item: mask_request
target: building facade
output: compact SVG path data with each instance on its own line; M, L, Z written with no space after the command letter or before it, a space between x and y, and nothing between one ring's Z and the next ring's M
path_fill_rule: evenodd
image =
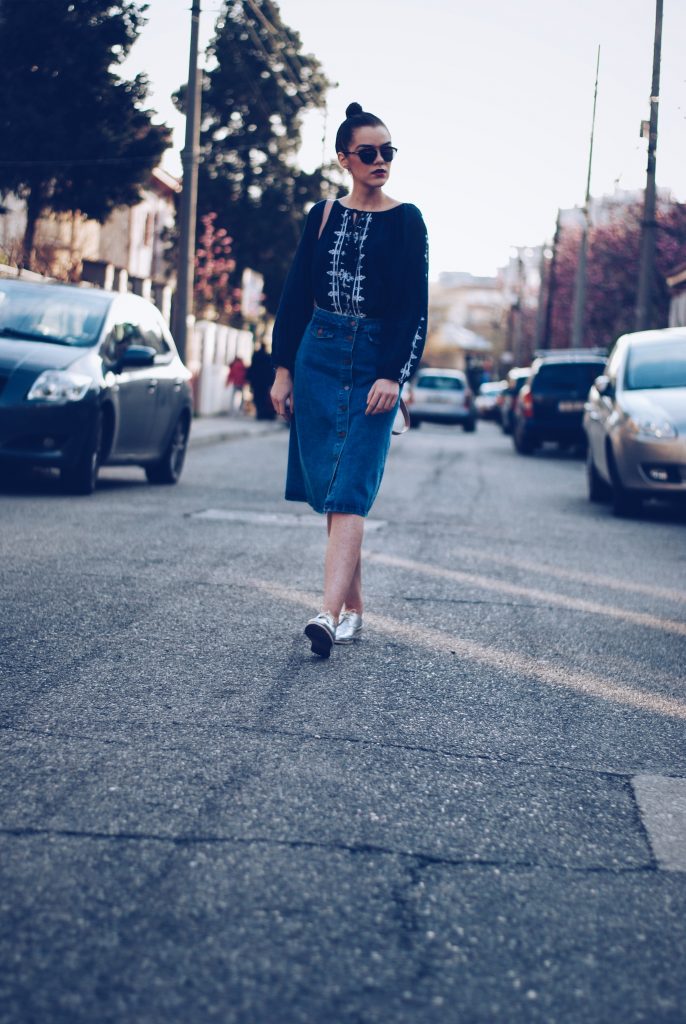
M47 213L38 220L35 239L35 269L46 276L69 281L86 281L108 289L133 291L153 300L169 321L174 280L173 268L168 259L169 234L175 223L175 197L181 190L180 181L160 168L155 168L136 206L116 208L103 225L78 213ZM3 200L4 213L0 214L0 248L7 263L18 263L26 222L25 203L11 194Z

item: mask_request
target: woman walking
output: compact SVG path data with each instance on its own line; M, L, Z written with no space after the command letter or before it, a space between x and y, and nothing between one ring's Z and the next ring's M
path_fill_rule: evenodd
M337 159L353 178L350 194L334 202L318 202L311 210L283 292L273 332L272 360L277 372L271 394L275 410L291 423L285 498L309 503L315 511L326 514L328 530L322 610L304 627L314 653L328 658L334 643L350 643L361 634L363 608L361 554L365 518L375 500L381 481L402 385L412 374L422 354L427 327L428 247L424 222L417 207L391 199L383 190L396 152L384 122L355 103L349 105L336 137Z

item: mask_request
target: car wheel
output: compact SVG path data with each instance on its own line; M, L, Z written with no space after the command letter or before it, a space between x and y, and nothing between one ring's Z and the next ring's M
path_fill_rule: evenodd
M190 429L189 417L183 413L177 421L167 448L161 459L145 466L146 475L149 482L155 484L176 484L181 476L186 454Z
M640 499L623 488L615 486L612 492L612 509L615 516L619 518L628 518L636 515L640 510L641 504Z
M513 442L516 450L519 454L528 455L532 454L535 447L532 441L525 436L523 431L515 427L513 434Z
M60 472L60 477L63 488L67 493L86 495L92 494L95 489L101 456L102 436L102 416L99 410L90 434L77 462L70 466L63 467Z
M637 514L641 506L640 497L625 489L621 481L611 449L608 449L608 462L612 484L611 494L613 515L620 518L627 518Z
M471 419L464 422L463 426L464 432L476 432L476 419Z
M586 465L587 483L588 497L590 501L599 503L608 501L612 493L612 489L599 474L594 462L590 447L590 445L587 450Z

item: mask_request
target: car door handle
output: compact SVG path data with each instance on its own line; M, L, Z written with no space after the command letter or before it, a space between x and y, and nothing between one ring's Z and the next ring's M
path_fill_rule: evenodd
M178 392L182 389L182 381L178 380L177 379L174 383L174 389L177 393Z
M147 389L149 393L154 393L157 389L158 385L158 381L156 379L148 382Z

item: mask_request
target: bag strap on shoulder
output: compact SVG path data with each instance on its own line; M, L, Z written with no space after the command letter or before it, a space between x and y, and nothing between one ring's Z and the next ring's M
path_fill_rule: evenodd
M330 214L332 209L334 200L327 200L325 203L321 222L318 235L318 238L321 238Z

